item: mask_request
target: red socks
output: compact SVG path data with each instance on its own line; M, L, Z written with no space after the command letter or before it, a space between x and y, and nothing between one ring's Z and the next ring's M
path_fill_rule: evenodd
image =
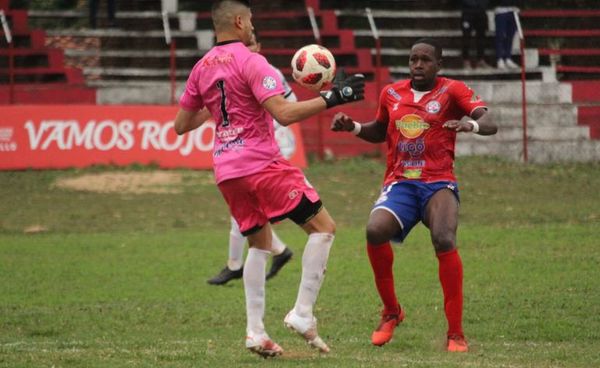
M367 244L367 250L369 258L374 274L376 286L381 299L385 309L384 314L398 314L400 311L398 307L398 303L395 292L393 270L394 253L389 242L375 246Z
M463 269L461 259L456 248L450 251L436 254L439 262L439 277L443 291L444 299L444 305L446 317L448 321L448 335L456 335L463 336L462 323L463 299Z

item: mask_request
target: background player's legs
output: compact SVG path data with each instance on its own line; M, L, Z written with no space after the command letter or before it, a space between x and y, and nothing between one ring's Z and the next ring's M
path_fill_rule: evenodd
M223 285L232 280L241 278L243 275L243 257L246 238L241 233L237 223L232 216L231 219L231 227L229 237L229 257L226 266L215 276L207 281L209 284L216 285Z
M243 236L235 219L231 216L231 227L229 239L229 255L227 265L215 276L207 281L209 284L218 285L223 285L234 279L242 278L243 272L243 262L244 248L247 238ZM266 277L268 279L274 277L280 270L292 257L293 253L277 235L272 229L271 232L272 238L271 251L273 258L271 267Z
M456 234L458 223L458 202L455 196L450 190L442 189L432 196L427 205L425 214L424 223L430 230L431 237L439 263L439 277L444 297L444 308L448 324L448 336L449 340L448 351L467 351L467 345L464 339L462 324L463 300L463 269L461 260L456 247ZM455 346L457 341L460 346Z
M241 233L238 224L232 216L231 221L231 226L229 240L229 257L227 263L228 268L233 271L238 270L242 268L243 262L244 247L246 242L246 238Z
M272 232L272 236L271 253L273 254L271 267L269 271L266 276L267 280L275 276L281 269L285 264L291 260L293 253L286 245L277 235L273 230Z

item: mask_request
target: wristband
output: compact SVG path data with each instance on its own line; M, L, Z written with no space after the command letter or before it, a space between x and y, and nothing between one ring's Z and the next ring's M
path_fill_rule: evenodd
M471 124L472 126L472 133L478 133L479 131L479 125L477 121L475 120L468 120L467 122Z
M352 134L357 135L359 134L362 128L362 125L355 121L353 121L354 125L354 127L352 131L351 130Z

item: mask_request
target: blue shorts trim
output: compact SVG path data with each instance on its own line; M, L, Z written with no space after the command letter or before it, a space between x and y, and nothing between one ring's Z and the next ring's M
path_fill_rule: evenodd
M448 189L452 191L459 202L460 202L459 192L457 183L449 181L442 181L430 183L425 183L418 181L404 181L400 182L395 182L383 187L381 193L374 206L371 213L379 209L385 210L393 215L397 220L402 230L392 238L392 241L398 242L402 242L417 223L423 220L427 204L433 195L440 190L444 189Z

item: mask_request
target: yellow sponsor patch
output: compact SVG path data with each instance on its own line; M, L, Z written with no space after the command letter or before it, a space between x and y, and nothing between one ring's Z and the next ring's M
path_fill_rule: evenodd
M426 129L429 129L430 125L424 121L421 117L415 114L408 114L403 116L400 120L395 121L396 128L400 131L403 136L410 139L419 137Z

